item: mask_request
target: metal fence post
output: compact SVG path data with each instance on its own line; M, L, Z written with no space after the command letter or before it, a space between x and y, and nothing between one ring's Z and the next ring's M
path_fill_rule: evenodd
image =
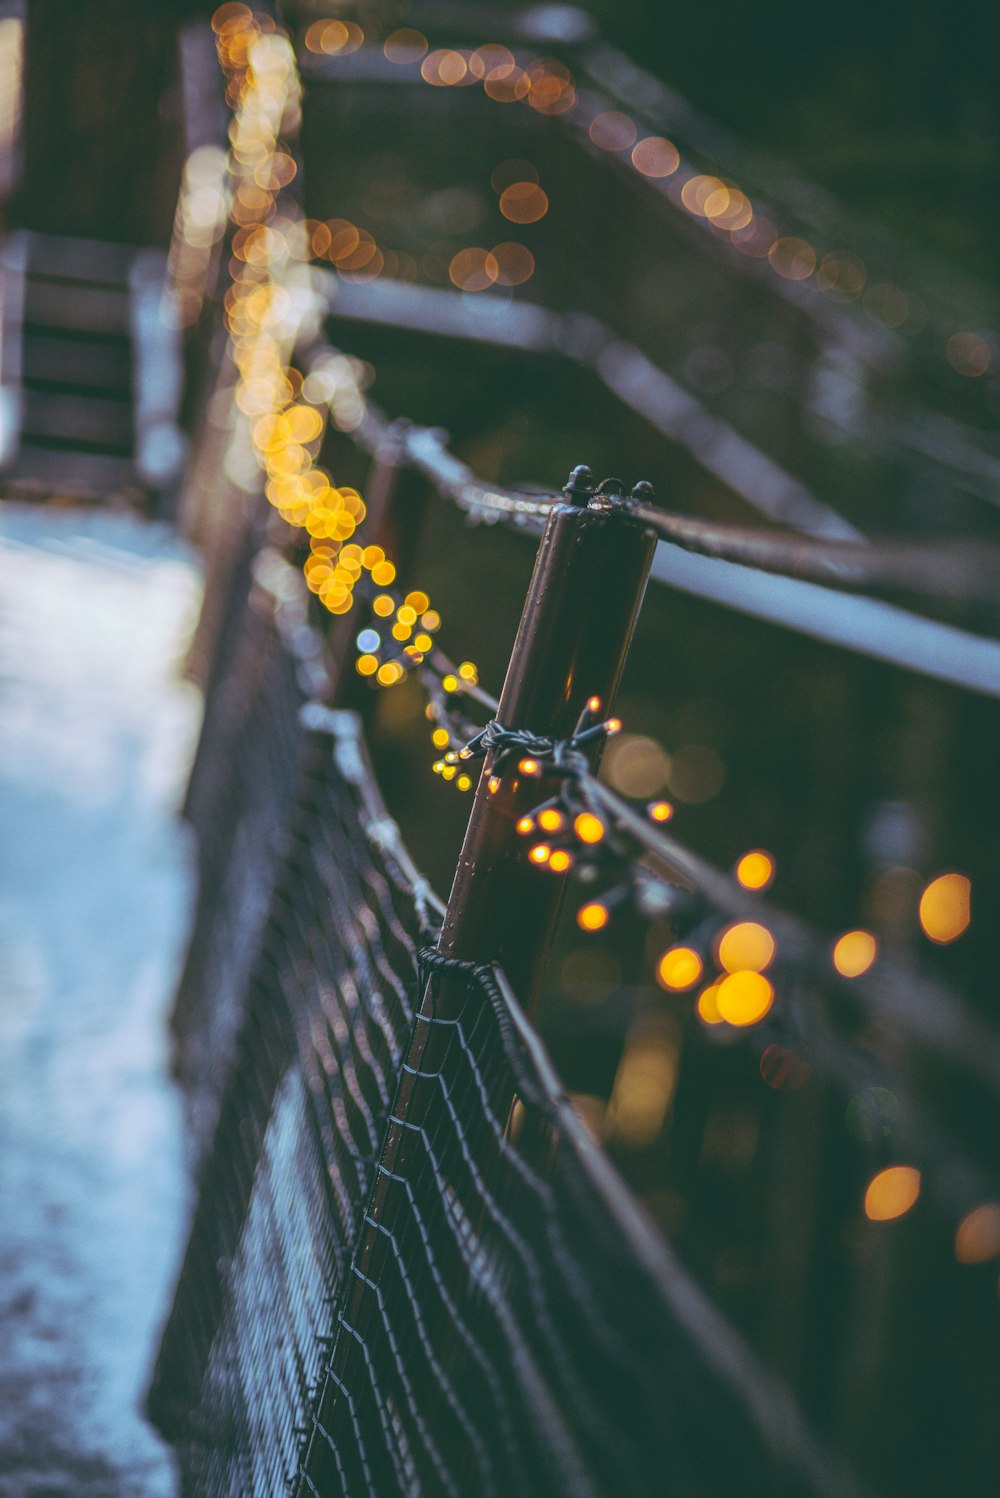
M503 726L558 738L569 736L588 698L597 696L608 713L623 671L656 542L652 534L622 516L627 501L594 497L589 470L575 469L564 492L567 501L554 507L547 521L500 699L498 717ZM528 863L525 839L515 833L516 820L556 790L535 778L505 776L496 795L488 790L492 766L489 758L483 769L451 893L439 949L447 955L474 962L498 961L524 1005L530 1006L552 934L564 881L540 872Z

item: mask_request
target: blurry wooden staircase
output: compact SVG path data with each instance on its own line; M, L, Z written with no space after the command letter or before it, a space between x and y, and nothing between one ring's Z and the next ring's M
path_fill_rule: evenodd
M3 381L5 416L0 452L6 493L28 498L32 494L145 504L168 487L183 456L183 444L174 422L179 391L173 331L161 314L162 255L130 245L23 232L8 241L4 258Z

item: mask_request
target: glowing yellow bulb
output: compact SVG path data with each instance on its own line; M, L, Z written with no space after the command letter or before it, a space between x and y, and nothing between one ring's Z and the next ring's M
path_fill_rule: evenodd
M433 648L433 642L429 634L423 633L419 633L413 639L414 648L420 652L425 653Z
M432 769L435 774L442 774L446 765L443 760L437 760L432 764Z
M729 973L747 970L758 972L767 967L775 954L775 944L773 936L766 928L755 922L738 922L727 928L718 939L717 954L719 963Z
M760 890L766 888L773 878L775 869L774 861L770 854L762 850L754 850L742 856L736 867L736 878L743 887L753 890Z
M926 935L937 944L945 944L954 940L964 932L970 923L970 899L971 885L968 877L955 873L946 873L934 879L928 884L921 897L919 907L920 923Z
M656 973L657 981L666 989L678 991L689 988L697 982L703 972L703 962L698 953L691 948L681 946L669 949L661 958L657 966Z
M534 863L538 865L543 865L549 861L552 852L546 844L537 844L530 849L529 854L529 859Z
M447 730L443 728L436 728L432 734L432 742L436 748L447 748L450 741L450 736Z
M601 841L605 834L605 828L601 819L589 812L584 812L577 815L574 821L574 831L579 840L586 844L595 844Z
M395 609L395 605L393 600L389 595L383 594L377 596L374 600L372 606L374 613L380 617L387 617L393 613Z
M614 735L620 732L623 725L620 719L615 717L607 720L604 726L608 735Z
M435 632L440 628L441 620L440 614L434 610L427 610L421 617L421 623L425 629L431 632Z
M558 831L563 825L563 815L555 808L550 807L541 811L538 816L538 823L541 828L548 832Z
M533 831L535 824L533 818L529 816L522 816L516 824L516 831L520 834L525 835Z
M459 685L458 678L453 674L447 674L442 680L442 688L447 693L455 693L458 689Z
M549 860L549 866L552 871L559 873L564 872L570 868L573 860L571 855L567 850L558 849L553 851Z
M718 992L720 985L716 983L705 988L699 996L696 1007L699 1018L707 1025L714 1025L722 1023L722 1016L719 1012L718 1005Z
M578 926L584 931L593 932L603 929L607 925L609 918L609 913L605 905L599 902L591 902L579 908L576 918Z
M413 626L416 622L417 616L415 611L404 604L399 607L397 611L397 618L400 623L407 626Z
M468 791L472 785L472 779L466 774L461 774L456 781L457 788L461 791Z
M372 675L378 670L379 664L378 659L374 655L368 654L363 654L357 659L356 669L360 675L367 677Z
M372 580L379 586L385 587L390 585L395 580L396 572L395 566L387 560L375 564L371 571Z
M489 793L494 795L499 791L501 783L500 778L496 776L490 776L487 783Z
M648 813L651 819L659 823L663 823L671 819L674 814L674 808L672 804L666 801L658 801L651 804L648 808Z
M476 666L471 661L464 661L459 665L458 672L459 676L465 681L474 682L478 681L478 674Z
M718 984L715 1000L720 1017L735 1026L746 1026L756 1023L765 1016L773 1004L774 990L769 980L757 971L741 970L730 974Z
M921 1187L921 1175L916 1168L908 1166L892 1166L877 1173L869 1183L864 1196L864 1212L871 1221L888 1221L901 1217L913 1207L918 1198Z
M410 637L412 632L410 626L401 622L397 622L392 625L391 633L395 639L402 642L407 641Z
M1000 1203L986 1203L975 1208L967 1214L958 1227L955 1240L955 1251L958 1262L964 1264L975 1264L984 1263L1000 1255Z
M371 545L364 548L362 554L362 560L364 567L370 570L385 559L385 554L382 548L376 545Z
M599 712L602 707L602 702L600 697L596 696L591 696L588 700L586 705L589 712L593 714Z
M424 613L429 608L429 598L426 593L419 591L411 591L406 596L404 600L404 605L413 610L415 617Z
M518 763L518 768L521 773L527 776L536 776L540 774L540 766L537 760L530 758L522 758Z
M454 779L457 773L456 767L446 763L441 772L443 778L448 781Z
M855 930L846 933L838 939L833 949L833 962L836 969L842 976L853 978L862 974L871 967L877 955L877 941L871 933L861 930Z
M401 680L404 674L403 668L397 662L387 662L378 668L376 679L382 686L391 686Z

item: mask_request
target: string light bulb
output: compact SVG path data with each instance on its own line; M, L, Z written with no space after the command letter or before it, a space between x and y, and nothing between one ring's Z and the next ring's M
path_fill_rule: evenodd
M656 969L656 977L661 986L669 990L682 991L691 988L701 976L704 965L701 957L692 947L678 946L667 950L660 959Z
M775 866L773 857L762 849L756 849L748 852L739 859L735 872L737 880L744 888L756 891L766 889L774 878Z
M584 905L577 911L576 920L581 930L588 932L596 932L607 926L610 916L607 907L599 901L593 901Z
M883 1222L898 1219L910 1211L918 1199L921 1188L921 1173L915 1167L904 1165L895 1165L878 1172L871 1180L866 1188L863 1205L865 1214L872 1222Z

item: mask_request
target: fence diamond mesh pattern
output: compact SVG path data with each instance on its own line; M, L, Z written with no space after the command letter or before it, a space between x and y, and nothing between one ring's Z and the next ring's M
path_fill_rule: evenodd
M290 1475L320 1361L320 1348L355 1239L409 1030L415 986L415 951L426 933L409 878L393 858L388 827L350 715L340 714L335 735L310 733L289 843L249 989L236 1057L223 1095L215 1137L203 1168L191 1235L150 1398L153 1415L178 1446L189 1493L273 1495Z

